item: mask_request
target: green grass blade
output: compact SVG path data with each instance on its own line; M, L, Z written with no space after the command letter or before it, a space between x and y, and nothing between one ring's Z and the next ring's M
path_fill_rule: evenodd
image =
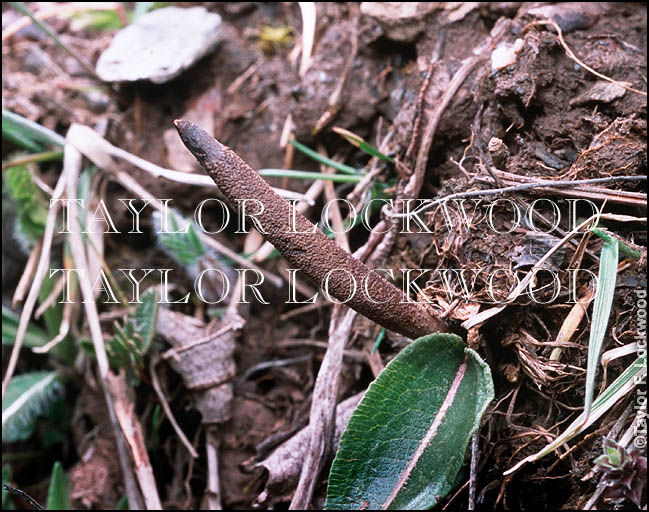
M508 470L504 472L504 476L510 474L521 468L524 464L538 460L545 456L588 428L613 407L635 386L645 380L647 372L647 356L645 352L640 356L593 402L589 416L584 412L560 435L551 443L538 452L524 459Z
M328 158L309 148L303 144L295 140L290 140L290 142L294 147L307 156L325 165L333 168L345 174L356 175L360 174L359 170L353 167L337 162L332 159Z
M618 241L612 238L608 241L604 242L600 259L600 264L598 276L598 283L594 301L592 320L589 340L584 411L587 417L590 411L594 395L595 379L599 363L599 359L609 319L614 295L617 272L618 256Z
M31 142L37 149L31 149L36 152L42 151L41 143L62 148L65 144L65 138L53 131L8 110L2 109L2 132L3 138L8 137L15 136Z
M338 127L334 127L333 131L344 138L350 143L364 152L372 156L388 162L394 164L394 159L384 154L357 135L343 128Z
M619 252L623 255L631 258L637 261L641 258L641 253L638 251L632 249L622 241L618 240ZM598 228L592 228L592 232L606 242L612 243L614 237L612 237L600 229Z
M371 351L371 355L373 355L379 347L386 334L386 329L382 328L379 333Z
M71 510L71 506L69 492L69 481L61 463L58 461L54 463L49 486L46 505L46 510Z

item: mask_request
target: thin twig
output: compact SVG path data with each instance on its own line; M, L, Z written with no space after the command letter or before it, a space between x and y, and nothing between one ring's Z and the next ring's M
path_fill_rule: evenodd
M477 429L472 436L471 441L471 459L470 468L469 487L468 510L475 510L475 502L479 456L479 432Z
M42 243L42 239L39 239L32 250L13 296L12 301L12 307L15 308L18 303L22 302L31 282L32 277L34 274L41 251Z
M162 388L156 371L156 367L159 361L157 358L152 358L149 366L149 370L151 378L151 382L161 404L163 409L176 433L181 441L185 446L193 458L198 458L198 454L192 445L189 441L177 422L170 407Z
M39 503L26 492L3 483L3 491L5 490L14 495L25 501L29 505L36 510L45 510L43 506Z
M502 311L518 297L534 276L537 270L543 266L545 262L573 237L580 233L583 228L587 226L595 220L612 220L622 222L646 222L646 218L639 218L622 215L600 213L590 217L570 231L561 239L541 258L536 263L508 296L504 305L497 306L481 312L468 320L461 324L463 328L468 329L478 326Z
M582 198L630 205L635 206L646 207L647 195L639 192L634 192L584 185L577 189L572 187L564 189L562 188L538 186L538 192L547 192L551 191L558 195L562 195L574 198ZM538 178L517 175L493 169L491 169L491 173L498 179L498 185L503 186L515 185L519 183L538 183ZM489 183L494 183L495 179L479 175L475 177L475 181ZM608 178L597 178L611 181L609 176Z
M647 176L639 176L623 176L577 180L564 180L560 181L542 180L532 183L526 183L518 185L494 189L469 191L456 193L428 202L420 207L406 214L393 214L392 216L397 218L406 217L422 213L445 201L461 198L481 196L487 196L496 195L541 187L545 187L549 188L556 187L572 187L579 185L625 181L647 181Z
M567 56L589 72L602 79L615 84L625 89L642 95L646 97L648 93L629 86L622 82L620 82L598 72L580 60L568 46L564 40L562 31L559 25L555 22L551 20L541 20L530 23L522 30L524 30L530 26L543 25L550 25L557 31L559 42L566 52Z
M208 466L208 479L206 492L207 496L209 510L222 510L222 505L220 484L218 455L219 453L219 444L217 436L217 425L208 425L206 429L206 450Z

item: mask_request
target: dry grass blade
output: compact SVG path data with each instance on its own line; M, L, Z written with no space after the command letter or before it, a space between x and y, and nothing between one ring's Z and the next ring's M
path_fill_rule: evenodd
M37 301L41 285L50 263L49 259L57 214L60 207L60 202L55 202L49 209L43 236L42 248L39 260L29 293L25 302L19 321L18 329L15 340L2 384L2 399L4 400L9 382L13 375L31 316ZM64 175L61 175L52 196L53 201L62 197L65 187L65 180Z
M564 321L555 340L555 342L561 343L569 341L581 322L588 306L594 294L594 290L591 287L586 294L574 304ZM555 347L550 356L550 360L557 361L559 360L563 349L563 347Z
M189 441L177 422L170 407L162 388L155 368L157 364L156 360L152 359L149 369L150 373L152 386L158 397L163 409L176 433L181 441L193 458L198 458L198 454L192 445Z
M38 240L31 252L22 275L14 293L12 300L12 307L15 308L18 303L22 302L32 280L41 251L42 243L42 239Z
M312 53L315 36L316 24L316 6L315 2L298 2L302 17L302 49L299 73L300 77L303 77L310 66L312 61Z
M144 499L146 510L162 510L162 507L144 439L143 429L135 413L133 390L126 383L126 378L122 372L118 377L110 372L107 376L107 385L114 401L115 414L125 438L133 461L135 471Z
M115 436L120 464L123 476L130 508L139 508L140 496L130 466L122 434L118 427L112 396L108 388L109 365L93 292L90 282L86 279L78 279L84 301L84 308L90 331L99 371L99 378ZM71 231L68 238L72 257L76 268L86 275L88 267L86 260L86 253L81 234L78 206L75 201L70 201L69 209ZM61 179L65 184L68 197L75 198L77 190L77 182L81 171L82 155L72 144L66 144L64 151L64 164ZM69 139L75 125L73 124L68 133Z
M209 176L178 171L161 167L113 145L106 140L88 126L76 124L71 139L76 148L99 166L109 169L113 168L110 157L116 157L133 165L157 178L161 178L188 185L214 187L214 183ZM281 196L305 201L305 196L295 192L278 189L273 189Z

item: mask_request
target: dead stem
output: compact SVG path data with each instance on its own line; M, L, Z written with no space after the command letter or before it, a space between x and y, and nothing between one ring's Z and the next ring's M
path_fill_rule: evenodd
M2 384L2 399L4 400L10 380L15 370L19 355L29 323L31 315L37 300L42 282L49 265L50 254L56 219L56 215L60 207L60 203L57 200L48 211L43 238L42 249L40 253L40 257L28 296L25 302L20 318L15 340ZM58 181L51 199L61 199L65 188L65 176L62 174Z
M328 457L332 454L335 429L335 412L340 372L345 344L349 338L356 313L348 309L346 313L340 312L340 322L336 325L333 318L337 315L332 315L332 321L330 325L329 345L316 379L313 395L309 424L311 431L309 445L297 488L290 506L291 510L305 510L309 507L318 476Z
M99 379L109 413L110 423L114 433L120 465L123 476L130 508L138 508L141 500L138 488L133 475L126 450L125 441L118 423L114 404L108 381L110 370L92 287L88 279L78 279L84 301L84 307L99 371ZM78 206L75 201L70 201L70 216L72 229L69 237L70 249L75 267L86 273L88 269L79 220ZM77 190L77 181L81 170L82 156L80 152L68 142L65 147L63 169L61 179L65 184L68 197L74 197ZM68 138L75 127L74 123L68 133Z

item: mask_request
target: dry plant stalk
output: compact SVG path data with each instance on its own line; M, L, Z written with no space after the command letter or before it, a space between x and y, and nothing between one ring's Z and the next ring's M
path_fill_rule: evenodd
M183 142L194 155L231 203L235 204L239 200L260 200L265 209L256 216L267 233L263 234L288 261L297 267L313 282L320 286L331 269L340 269L348 271L358 285L358 290L354 290L348 276L332 274L329 283L329 293L341 302L349 299L346 305L381 325L411 338L415 338L434 332L448 332L444 322L432 314L421 304L413 302L399 289L338 246L298 212L292 210L290 204L277 195L265 181L233 151L193 124L182 120L176 120L175 124ZM292 216L295 220L295 226L290 225ZM362 289L364 282L367 289Z

